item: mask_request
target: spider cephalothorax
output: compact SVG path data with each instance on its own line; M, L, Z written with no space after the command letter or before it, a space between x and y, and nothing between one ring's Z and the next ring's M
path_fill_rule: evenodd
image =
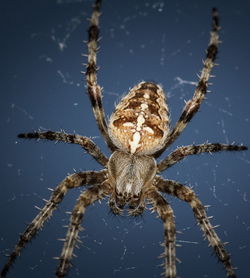
M32 239L62 201L66 193L71 189L87 185L92 186L82 191L71 214L67 232L55 277L61 278L66 275L70 267L74 248L78 240L78 234L81 229L81 222L87 207L98 200L110 195L109 205L115 214L120 214L125 206L128 206L130 215L137 215L142 213L145 208L145 201L149 202L162 220L164 225L164 277L169 278L176 278L176 253L175 249L176 235L173 210L161 193L166 193L188 203L192 209L197 222L217 257L223 264L228 276L232 278L236 277L230 257L207 216L205 208L192 189L176 181L164 179L157 175L189 155L222 151L237 151L246 150L247 147L240 145L232 145L216 143L184 146L178 148L158 163L155 161L165 150L181 133L198 110L206 94L208 81L216 57L219 40L218 32L220 28L218 14L216 9L212 9L212 31L202 71L193 96L185 105L183 111L173 129L169 129L169 112L162 87L151 82L142 82L132 88L117 106L107 125L103 108L101 87L97 84L97 75L96 56L98 47L100 6L102 0L96 0L93 10L88 33L88 59L86 74L88 92L98 126L112 154L108 159L90 138L78 135L52 131L25 133L19 134L19 138L35 138L59 141L80 145L85 150L106 169L99 171L88 171L76 173L69 175L54 189L50 198L20 237L18 242L1 272L1 278L5 276L24 246ZM185 277L192 277L189 273Z
M119 214L122 208L127 204L128 204L130 210L130 214L135 215L141 214L143 211L145 206L144 203L144 198L143 196L148 188L153 182L157 169L156 163L155 159L149 156L145 155L136 155L128 153L121 151L115 151L110 158L108 165L108 176L109 182L113 189L113 193L110 199L110 206L112 210L115 214Z

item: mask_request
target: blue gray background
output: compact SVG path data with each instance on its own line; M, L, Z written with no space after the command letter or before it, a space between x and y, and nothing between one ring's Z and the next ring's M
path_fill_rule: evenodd
M100 169L99 165L78 146L21 140L17 139L16 134L44 128L57 131L61 129L92 137L108 156L109 154L97 128L86 93L83 77L80 72L86 59L80 55L86 52L86 46L82 41L87 39L86 31L93 1L81 0L61 0L23 1L1 1L0 15L1 25L1 99L0 108L1 142L0 261L2 266L4 259L3 255L12 249L19 235L36 214L35 205L43 206L43 198L49 199L48 187L54 188L67 174L77 170ZM249 123L250 119L249 105L250 101L249 85L250 67L249 13L250 9L249 1L157 1L132 1L111 0L103 2L101 22L101 47L98 57L100 68L98 79L104 90L104 104L107 115L111 115L114 105L129 88L142 80L152 80L163 85L166 91L171 112L172 125L176 122L184 104L192 95L208 41L211 21L210 8L216 6L220 11L222 30L218 62L220 66L215 68L212 89L197 115L179 138L166 153L181 145L206 142L241 143L250 145ZM82 244L80 250L76 250L77 258L72 261L74 266L68 277L160 277L162 261L158 257L162 251L163 230L161 221L147 211L142 218L114 217L109 211L105 201L89 208L84 219L85 231L81 233ZM232 256L233 263L238 269L238 278L249 278L250 238L250 159L249 152L209 154L189 158L164 173L163 177L174 179L193 187L204 204L212 205L207 214L214 216L213 223L222 225L217 230L223 241L229 241L228 249ZM65 211L71 211L80 190L72 190L39 235L26 248L10 273L9 278L36 277L53 277L57 262L51 258L60 255L62 243L56 239L65 237L66 229L61 227L69 222ZM177 264L179 277L219 278L226 277L223 269L203 240L189 207L176 199L167 197L175 212L177 228L180 232L176 238L182 246L177 249L177 255L181 262Z

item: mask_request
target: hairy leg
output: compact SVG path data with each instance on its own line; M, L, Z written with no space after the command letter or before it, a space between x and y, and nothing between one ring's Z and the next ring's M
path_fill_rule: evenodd
M151 189L145 197L149 199L153 206L153 209L156 211L163 222L164 226L164 242L165 250L163 254L164 260L165 258L164 267L165 265L164 277L169 278L176 278L176 244L175 246L176 234L175 225L173 211L172 209L165 199L153 188L152 191Z
M208 83L211 73L217 54L218 50L219 38L218 32L220 28L219 23L218 13L215 7L212 11L212 28L210 40L207 50L206 58L205 59L203 68L200 75L198 85L197 85L193 96L191 100L187 101L182 113L178 121L173 129L170 133L166 140L164 147L154 155L157 157L162 154L167 147L174 142L194 116L199 109L201 104L204 99L207 92Z
M230 257L225 248L214 229L214 228L210 222L203 205L192 190L190 188L172 180L164 180L158 176L158 181L156 184L157 189L162 192L172 195L188 203L192 207L196 220L208 241L210 245L213 249L219 260L223 263L227 273L228 277L232 278L236 278L236 275L234 271L232 266Z
M24 232L20 236L20 238L14 249L10 255L7 262L1 271L0 278L5 277L10 268L13 264L15 260L20 253L23 248L37 233L42 227L45 221L51 216L53 212L57 207L63 199L68 190L74 188L88 184L93 184L93 185L102 183L106 177L106 170L102 170L104 171L96 172L92 171L76 173L68 176L56 187L51 196L39 213L28 226Z
M186 157L186 156L209 152L209 153L223 151L236 151L247 150L247 147L242 145L231 145L216 143L210 143L212 144L191 145L180 147L173 151L171 154L161 161L159 163L157 166L158 168L158 172L165 170Z
M102 91L100 86L97 82L97 67L96 63L97 57L96 59L98 48L99 31L99 21L101 1L100 0L96 0L94 6L92 15L90 21L90 26L88 30L88 62L86 67L86 71L85 75L86 75L88 94L92 105L94 114L99 128L109 148L110 148L113 152L116 148L110 139L108 133L107 124L105 119L105 115L102 102Z
M60 262L55 275L59 278L65 277L69 269L71 260L73 255L73 251L78 239L78 234L81 228L81 222L84 214L87 207L88 206L97 200L101 199L110 193L110 189L108 184L104 183L99 185L91 188L83 192L82 192L73 210L70 220L70 222L63 247L60 258L59 257Z
M44 132L22 133L18 135L19 138L34 139L44 139L54 141L59 141L74 144L78 144L86 151L99 163L104 166L106 166L108 161L108 159L101 151L98 147L90 138L83 136L82 136L75 134L68 134L63 132L59 132L47 131L45 132Z

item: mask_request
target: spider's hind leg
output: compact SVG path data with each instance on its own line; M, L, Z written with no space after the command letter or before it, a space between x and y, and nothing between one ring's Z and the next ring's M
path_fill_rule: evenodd
M193 98L186 102L182 113L178 121L166 140L164 145L162 149L155 153L155 157L159 157L166 149L170 145L176 140L179 135L180 135L187 125L192 119L199 109L201 104L205 97L207 92L208 81L211 76L211 72L215 64L215 60L217 55L218 50L219 38L219 29L220 31L218 11L214 8L212 11L212 27L209 44L208 44L206 56L203 65L197 86L196 86Z
M88 48L88 61L86 67L86 74L85 72L87 83L87 88L89 96L93 109L94 114L98 125L98 127L102 134L109 148L113 151L117 148L115 146L112 142L109 136L108 131L107 124L105 119L105 115L102 102L102 91L100 86L97 82L97 66L96 64L98 47L99 33L100 32L99 27L99 21L101 1L100 0L96 0L93 9L92 15L90 21L90 26L88 30L88 40L87 44Z

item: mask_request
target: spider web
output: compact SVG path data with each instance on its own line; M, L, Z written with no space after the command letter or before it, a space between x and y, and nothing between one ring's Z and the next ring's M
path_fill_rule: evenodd
M36 214L35 206L43 206L42 199L49 196L48 187L52 188L70 172L91 169L99 170L100 166L76 146L49 143L17 140L16 134L41 128L55 130L63 129L92 137L108 156L108 152L97 130L80 71L83 70L81 63L87 60L79 54L87 52L82 40L86 39L87 19L90 15L92 1L81 0L28 1L25 5L14 0L3 2L2 16L5 40L2 47L4 65L1 108L1 127L6 136L2 136L1 175L2 176L0 254L9 253L20 233ZM180 1L169 3L162 1L135 1L128 3L113 0L103 2L101 22L102 37L98 63L101 67L98 78L104 89L104 104L107 115L111 114L115 103L134 85L143 79L162 84L166 91L171 112L172 126L176 122L184 104L193 94L205 49L208 41L210 22L210 4L192 0L187 4ZM218 62L220 66L214 70L215 78L205 101L194 119L166 153L182 145L214 142L246 144L250 141L247 85L249 66L246 62L249 58L249 41L244 35L249 22L247 11L250 5L242 1L237 3L237 8L223 1L214 1L221 13L223 30ZM163 250L160 244L163 238L162 223L147 211L141 218L115 217L110 213L105 200L89 208L84 220L85 231L81 233L81 249L76 251L78 258L74 259L70 277L82 276L99 278L100 274L109 277L159 277L162 270L158 257ZM169 169L163 176L191 186L205 204L211 205L207 213L214 216L213 224L221 224L218 232L223 241L230 241L228 249L232 255L234 265L238 267L239 277L246 277L248 272L246 258L250 256L249 236L250 224L248 213L250 207L249 170L249 152L193 156ZM51 258L59 255L63 244L55 239L65 237L66 230L62 226L67 225L69 216L64 212L71 211L80 190L75 190L68 194L61 206L41 232L25 250L8 277L52 277L56 264ZM177 229L177 243L182 245L177 251L177 256L182 263L177 265L179 277L188 277L191 272L193 277L225 277L222 268L215 260L202 237L188 206L167 196L175 212Z

